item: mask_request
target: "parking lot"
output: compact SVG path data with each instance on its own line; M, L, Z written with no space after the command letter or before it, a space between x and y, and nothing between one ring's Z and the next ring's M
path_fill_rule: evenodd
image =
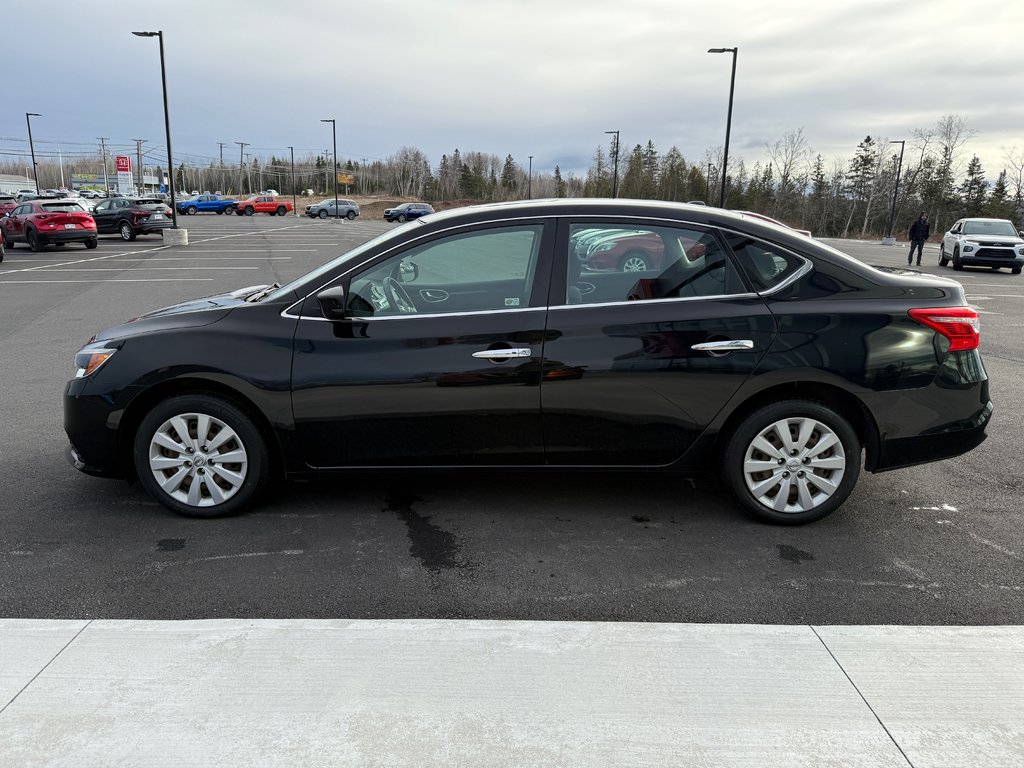
M996 410L985 444L962 458L863 478L842 510L820 522L799 528L777 528L751 522L734 507L716 478L691 482L657 474L481 473L350 475L317 483L283 485L251 514L205 522L177 517L149 499L140 486L85 477L64 462L61 396L76 351L99 329L158 307L248 285L284 282L393 226L380 221L321 221L288 217L182 216L191 245L165 248L157 235L128 243L107 235L93 252L74 245L33 253L23 246L10 250L0 268L0 309L4 412L0 441L0 614L11 618L447 618L833 624L1019 624L1024 604L1024 528L1016 436L1024 431L1019 402L1024 391L1024 342L1021 315L1024 280L1007 272L940 269L935 245L926 250L924 271L959 279L982 314L982 349ZM847 241L841 248L870 264L905 265L907 248Z

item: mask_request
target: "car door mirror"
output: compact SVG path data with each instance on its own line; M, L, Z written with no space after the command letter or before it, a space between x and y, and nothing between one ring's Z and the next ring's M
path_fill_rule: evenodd
M346 315L345 308L345 289L339 285L326 289L317 294L316 298L320 306L324 317L330 319L344 319Z

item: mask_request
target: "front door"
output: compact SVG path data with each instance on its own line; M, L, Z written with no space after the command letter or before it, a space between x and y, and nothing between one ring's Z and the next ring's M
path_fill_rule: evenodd
M293 409L297 435L306 464L316 467L431 465L438 466L543 464L540 416L540 371L545 332L545 307L554 225L527 221L513 225L478 226L435 236L427 241L391 252L335 281L346 290L347 319L326 320L313 295L303 303L294 346Z

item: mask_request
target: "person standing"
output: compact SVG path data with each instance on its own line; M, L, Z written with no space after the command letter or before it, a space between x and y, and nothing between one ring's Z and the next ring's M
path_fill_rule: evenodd
M917 250L917 258L916 265L920 266L924 243L928 238L930 234L930 226L926 213L922 212L917 220L911 225L908 236L911 243L910 251L908 257L908 266L912 264L915 250Z

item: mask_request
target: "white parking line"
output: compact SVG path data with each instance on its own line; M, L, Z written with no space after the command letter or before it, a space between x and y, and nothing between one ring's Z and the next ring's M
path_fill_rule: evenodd
M0 272L0 276L11 274L21 273L47 269L51 267L70 266L78 264L90 263L107 260L120 256L129 255L124 253L119 253L103 256L69 261L52 265L38 265L34 267L9 270ZM145 253L169 248L171 246L159 246L155 248L129 253Z

